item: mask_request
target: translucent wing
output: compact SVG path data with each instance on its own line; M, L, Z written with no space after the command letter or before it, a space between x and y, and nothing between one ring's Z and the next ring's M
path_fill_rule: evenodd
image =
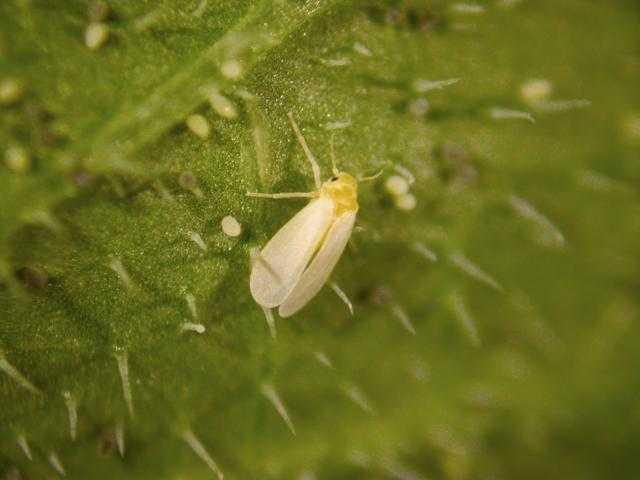
M268 308L276 307L281 304L296 284L334 219L334 202L327 198L320 198L310 202L279 230L267 244L254 262L250 279L250 289L253 297L258 304Z
M356 217L356 212L349 212L342 215L334 221L317 253L292 290L279 307L279 316L284 317L291 316L307 304L318 292L326 282L339 259L350 237Z

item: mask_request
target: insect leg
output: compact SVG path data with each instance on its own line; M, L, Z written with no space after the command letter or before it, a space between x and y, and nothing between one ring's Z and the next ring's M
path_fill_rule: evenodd
M330 141L330 151L331 155L332 171L333 175L337 177L340 173L338 168L337 167L334 148L334 135L332 134Z
M360 177L358 178L358 182L362 183L363 182L373 181L374 180L378 178L384 172L384 168L383 168L375 174L370 176Z
M310 150L295 121L291 112L288 112L288 117L290 121L297 138L303 149L307 158L311 165L313 173L315 185L318 190L321 188L321 180L320 169L318 164L314 156Z
M249 197L265 198L276 199L301 198L313 198L318 195L314 192L296 192L274 193L247 192L246 195Z

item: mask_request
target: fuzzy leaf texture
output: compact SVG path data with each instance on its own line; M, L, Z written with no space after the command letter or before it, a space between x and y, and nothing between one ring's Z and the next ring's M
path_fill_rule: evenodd
M640 454L639 239L640 231L640 7L632 0L493 0L466 2L435 0L107 0L5 0L0 3L0 470L2 478L253 479L579 479L628 478L637 473ZM247 198L246 192L310 191L314 180L286 116L293 114L327 178L332 140L340 169L362 177L385 169L376 181L360 184L358 225L331 281L303 311L270 327L249 292L250 258L306 201ZM225 235L220 221L231 214L243 227L239 237ZM354 315L334 291L337 284L354 305Z

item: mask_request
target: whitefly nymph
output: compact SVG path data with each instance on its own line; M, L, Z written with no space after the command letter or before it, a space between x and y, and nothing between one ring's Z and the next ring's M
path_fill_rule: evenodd
M293 315L306 305L319 291L329 278L351 235L359 206L357 196L358 182L354 176L337 170L332 148L333 177L322 183L319 166L304 139L291 113L288 113L294 131L312 168L316 190L312 192L264 193L248 193L247 196L278 199L287 198L311 198L310 202L283 226L254 258L250 279L250 290L255 301L264 308L278 308L279 316L286 317Z

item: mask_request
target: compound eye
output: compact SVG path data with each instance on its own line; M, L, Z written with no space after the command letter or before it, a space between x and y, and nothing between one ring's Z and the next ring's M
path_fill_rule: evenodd
M338 177L335 177L335 176L331 178L331 181L334 182L338 180Z

